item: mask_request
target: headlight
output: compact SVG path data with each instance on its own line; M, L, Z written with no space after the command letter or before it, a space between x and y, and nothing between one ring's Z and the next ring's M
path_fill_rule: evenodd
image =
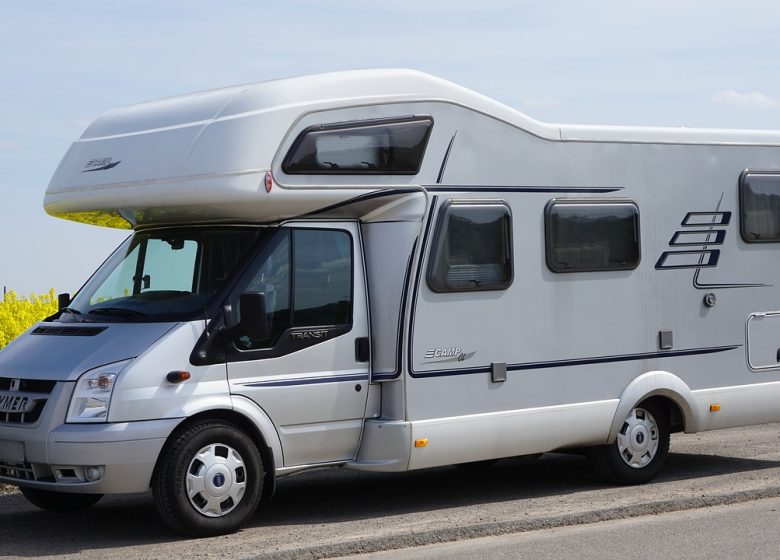
M72 396L66 422L106 422L112 393L118 374L130 360L126 360L97 368L82 375L77 382Z

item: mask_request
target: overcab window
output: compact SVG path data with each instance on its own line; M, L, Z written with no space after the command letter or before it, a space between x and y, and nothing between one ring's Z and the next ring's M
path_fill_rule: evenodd
M548 267L554 272L570 272L628 270L636 268L640 262L639 212L635 202L628 200L601 200L597 201L553 200L547 206L545 213L546 247L546 259Z
M744 172L740 180L741 236L747 243L780 242L780 173L758 172Z
M512 271L511 216L509 208L503 203L460 202L454 201L443 206L438 222L427 277L428 286L435 292L454 292L507 289L512 281Z
M392 119L378 119L354 122L319 125L307 128L297 137L283 163L282 168L286 174L366 174L413 175L419 172L433 122L431 117L407 117Z

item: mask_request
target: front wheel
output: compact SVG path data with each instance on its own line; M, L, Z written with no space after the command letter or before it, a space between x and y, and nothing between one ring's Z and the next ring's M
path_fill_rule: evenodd
M254 442L235 425L221 421L202 421L187 427L176 434L163 450L152 483L152 489L157 510L170 527L181 534L198 537L213 536L233 532L255 511L261 495L264 473L261 456Z
M21 493L29 502L38 507L47 511L62 512L75 511L88 508L93 505L102 498L102 494L87 494L69 493L32 488L20 487Z
M617 435L616 441L610 445L589 448L589 458L600 475L609 482L628 485L645 483L653 479L661 469L668 454L670 437L668 413L659 402L647 401L634 408L626 418Z

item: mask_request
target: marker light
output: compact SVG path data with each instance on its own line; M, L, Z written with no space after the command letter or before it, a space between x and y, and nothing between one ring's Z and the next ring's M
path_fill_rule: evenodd
M721 410L721 408L720 404L711 404L710 407L710 411L713 412L717 412Z
M167 374L166 379L171 383L179 383L188 380L191 376L190 372L186 371L172 371Z
M416 448L420 448L427 447L428 445L428 440L429 439L425 438L423 439L419 439L415 440L414 444Z
M271 173L270 171L265 174L264 184L265 182L265 188L268 194L269 193L270 193L272 189L273 183L273 178Z

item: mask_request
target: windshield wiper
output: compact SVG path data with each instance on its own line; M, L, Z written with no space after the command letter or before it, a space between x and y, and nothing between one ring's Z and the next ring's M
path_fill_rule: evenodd
M67 313L74 316L73 321L81 323L89 321L82 317L82 312L76 309L68 307L64 307L60 309L59 308L58 312L51 316L44 319L46 322L55 320L57 318L61 317L63 313Z
M126 308L112 307L104 307L95 309L89 311L90 314L99 315L107 315L127 317L139 317L146 316L146 314L138 311Z

